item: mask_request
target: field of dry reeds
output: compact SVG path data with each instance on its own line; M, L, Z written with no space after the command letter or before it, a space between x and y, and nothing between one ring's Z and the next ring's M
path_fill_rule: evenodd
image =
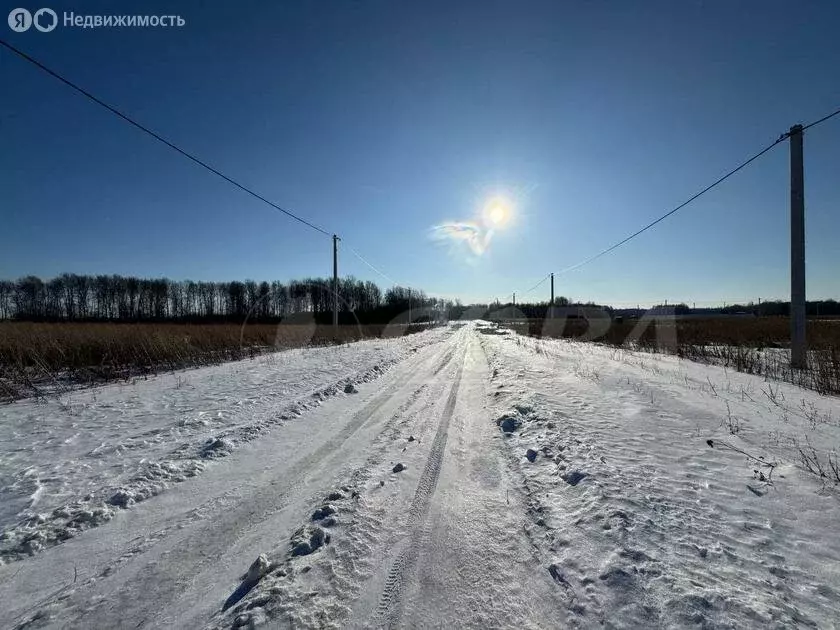
M39 394L72 385L91 384L250 357L269 351L289 348L346 343L394 333L384 325L351 325L338 327L292 324L247 324L109 323L41 323L0 321L0 401ZM427 328L424 324L400 328L398 334L408 334Z

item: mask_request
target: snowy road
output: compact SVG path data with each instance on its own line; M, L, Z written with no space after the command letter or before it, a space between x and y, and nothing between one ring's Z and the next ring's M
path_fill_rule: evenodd
M2 627L137 628L366 627L834 627L840 615L840 502L831 484L802 469L798 449L809 442L824 457L840 444L839 400L690 362L569 342L522 339L478 323L393 339L281 355L87 392L58 403L19 402L0 409L2 495L16 502L2 511L6 531L0 577ZM359 392L345 393L349 381Z

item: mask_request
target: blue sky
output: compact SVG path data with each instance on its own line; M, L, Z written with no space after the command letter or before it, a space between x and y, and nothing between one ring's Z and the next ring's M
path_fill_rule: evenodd
M83 14L180 14L186 21L184 28L58 29L49 34L3 30L3 38L254 190L334 233L394 280L431 293L470 301L494 298L547 299L548 283L526 296L521 294L542 277L583 260L666 212L798 123L806 123L840 107L840 5L834 2L379 2L68 2L52 8ZM112 273L179 279L283 279L331 273L331 239L307 229L179 156L3 49L0 53L0 172L2 176L0 276ZM643 304L664 299L711 303L789 295L788 147L782 144L732 179L621 249L556 279L557 294L615 304ZM839 116L807 132L805 140L808 298L840 297L840 179L840 120ZM429 229L444 222L471 220L489 198L502 193L516 202L513 217L481 256L431 240ZM343 248L340 272L389 284ZM4 15L23 2L4 3Z

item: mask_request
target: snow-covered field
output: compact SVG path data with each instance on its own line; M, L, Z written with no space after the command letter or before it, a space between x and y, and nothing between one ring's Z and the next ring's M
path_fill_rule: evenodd
M831 480L807 470L801 455L815 456L830 478L829 456L840 446L840 399L681 359L572 342L523 338L478 322L397 339L291 352L73 393L47 402L21 401L0 407L0 555L0 624L4 627L144 628L243 627L628 627L836 627L840 614L840 499Z

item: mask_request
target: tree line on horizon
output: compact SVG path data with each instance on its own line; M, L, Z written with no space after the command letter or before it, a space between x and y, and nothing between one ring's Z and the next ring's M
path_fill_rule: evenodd
M621 316L640 316L647 313L699 316L730 315L753 315L759 317L788 317L790 312L790 302L776 300L764 301L760 303L734 304L718 307L693 307L684 303L655 305L649 308L618 308L593 302L577 302L565 297L555 298L555 307L567 307L561 311L563 316L574 317L577 308L582 313L588 309L603 310L612 317ZM550 306L549 302L514 304L510 302L502 303L497 301L488 305L477 305L479 311L482 307L494 313L515 318L542 319L547 318ZM831 317L840 316L840 302L831 299L806 301L806 313L808 317ZM475 309L476 305L469 307Z
M32 275L15 280L0 280L0 320L37 321L111 321L126 322L159 321L210 322L243 321L246 317L254 321L275 322L311 314L317 323L330 323L332 315L332 279L316 277L282 283L252 280L223 282L139 278L119 275L83 275L66 273L45 281ZM374 283L350 277L339 278L339 322L344 323L386 323L402 317L407 320L409 308L413 309L412 320L477 318L508 313L510 317L543 318L548 316L549 302L515 304L495 302L469 305L427 296L423 291L395 286L384 291ZM789 314L790 302L768 301L757 304L734 304L718 308L693 308L683 303L657 306L653 309L678 315L749 314L760 316L785 316ZM582 307L602 309L614 316L640 314L648 309L621 309L589 302L584 304L559 295L554 301L557 307ZM807 316L840 316L840 302L831 299L807 302Z
M242 321L247 317L255 321L278 321L303 314L312 314L317 322L331 322L333 302L332 279L315 277L283 283L251 280L223 282L139 278L119 275L83 275L66 273L45 281L32 275L15 280L0 280L0 319L27 321L172 321L207 322ZM396 286L383 291L373 282L344 277L338 280L340 321L348 323L382 323L390 321L413 308L421 320L433 312L445 312L453 303L427 296L423 291Z

